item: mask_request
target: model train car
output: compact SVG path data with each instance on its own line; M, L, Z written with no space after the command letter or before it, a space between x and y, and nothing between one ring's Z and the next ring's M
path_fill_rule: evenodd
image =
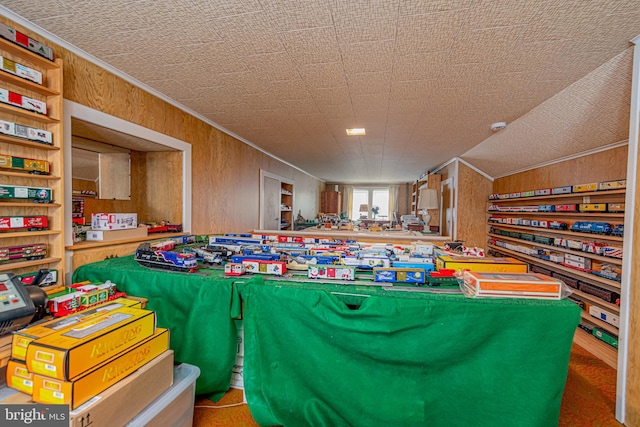
M31 187L7 185L0 185L0 199L29 200L33 201L35 203L52 203L52 192L51 188Z
M9 169L13 171L27 172L33 174L50 175L50 165L48 161L44 160L39 160L20 157L3 154L0 154L0 168Z
M194 272L197 270L198 266L196 258L194 254L181 253L165 251L156 251L152 250L149 243L143 243L138 246L135 255L135 260L141 265L150 268L164 269L169 270L183 272Z
M344 280L351 281L355 280L355 267L351 266L329 265L309 265L308 270L308 278L319 279Z
M43 243L35 243L37 244L21 245L4 247L0 247L0 262L43 259L47 254L47 246Z
M38 231L47 230L48 226L48 221L46 216L11 216L9 217L0 217L0 231L17 231L25 229L29 231Z
M4 24L0 23L0 37L1 37L24 48L49 60L53 61L53 51L51 47L47 46L15 29Z
M246 273L250 273L272 275L280 276L286 273L287 269L286 267L286 263L282 261L267 260L247 259L243 259L241 263L244 267Z
M612 229L610 224L605 222L585 221L576 221L571 227L571 231L580 232L584 232L598 234L610 234Z
M413 284L419 286L424 285L426 273L424 269L414 268L396 268L398 267L380 268L373 268L373 278L375 282L407 283Z

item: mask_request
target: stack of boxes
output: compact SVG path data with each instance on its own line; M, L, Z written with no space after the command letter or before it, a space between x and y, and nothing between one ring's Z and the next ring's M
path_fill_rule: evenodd
M14 333L11 358L7 366L6 377L7 386L24 393L22 401L12 403L68 404L71 411L71 425L76 425L73 420L84 423L89 413L93 413L93 421L101 413L106 417L113 418L113 404L105 408L105 401L120 402L125 411L117 415L123 424L132 418L168 388L173 383L173 352L169 350L169 330L156 327L155 312L141 308L140 301L126 298L121 298L66 317L41 322ZM119 397L116 391L123 388L137 390L135 402Z
M86 231L86 240L93 241L109 241L122 239L146 237L148 234L148 228L144 225L138 226L137 214L133 213L98 213L92 215L91 226L91 230Z

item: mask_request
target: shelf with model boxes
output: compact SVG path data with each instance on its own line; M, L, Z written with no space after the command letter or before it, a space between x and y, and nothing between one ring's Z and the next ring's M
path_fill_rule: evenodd
M50 48L42 46L43 55L31 51L11 41L0 37L0 206L4 207L0 221L0 271L10 271L19 276L43 269L56 270L58 279L63 277L64 233L63 181L62 134L62 59L49 60L54 57ZM56 288L59 284L53 284L48 288Z
M529 263L531 271L542 273L563 280L571 289L570 299L583 308L580 329L576 334L576 341L614 367L617 363L617 341L619 324L625 200L626 180L619 180L505 194L492 194L488 202L487 221L487 249L496 254L512 256Z

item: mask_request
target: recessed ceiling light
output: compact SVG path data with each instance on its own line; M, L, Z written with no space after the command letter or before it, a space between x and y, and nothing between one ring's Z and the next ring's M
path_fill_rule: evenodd
M359 136L366 135L365 128L354 128L350 129L346 129L346 131L347 135L352 136Z

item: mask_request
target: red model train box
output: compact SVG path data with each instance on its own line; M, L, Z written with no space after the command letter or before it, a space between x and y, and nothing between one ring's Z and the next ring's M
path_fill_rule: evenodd
M475 257L469 256L441 255L436 260L436 269L439 270L443 268L456 270L465 270L485 272L502 272L525 273L529 272L527 264L514 258Z
M154 333L156 320L154 311L124 307L98 316L69 329L57 332L31 342L27 347L26 361L28 369L33 373L63 380L73 380L117 354L146 339Z
M133 229L112 230L86 230L86 241L109 241L129 239L135 239L148 236L148 227L144 225L141 225Z
M472 271L467 271L463 274L465 294L479 297L483 296L490 297L517 298L550 299L561 299L562 291L562 283L561 281L545 275L537 273L492 273Z
M112 358L108 359L98 366L73 380L69 381L61 380L38 374L34 374L33 393L33 401L38 403L53 404L68 404L71 409L75 409L95 396L134 372L169 349L169 333L167 329L158 328L156 333L134 346Z
M98 315L124 307L142 308L142 301L125 298L119 298L114 300L80 312L60 318L45 320L14 332L12 339L12 350L11 355L12 359L20 360L24 361L26 357L27 347L29 343L35 340L49 335L59 331L68 329L93 318Z
M137 213L98 213L96 214L92 214L92 219L91 224L92 230L114 230L133 229L137 228Z

